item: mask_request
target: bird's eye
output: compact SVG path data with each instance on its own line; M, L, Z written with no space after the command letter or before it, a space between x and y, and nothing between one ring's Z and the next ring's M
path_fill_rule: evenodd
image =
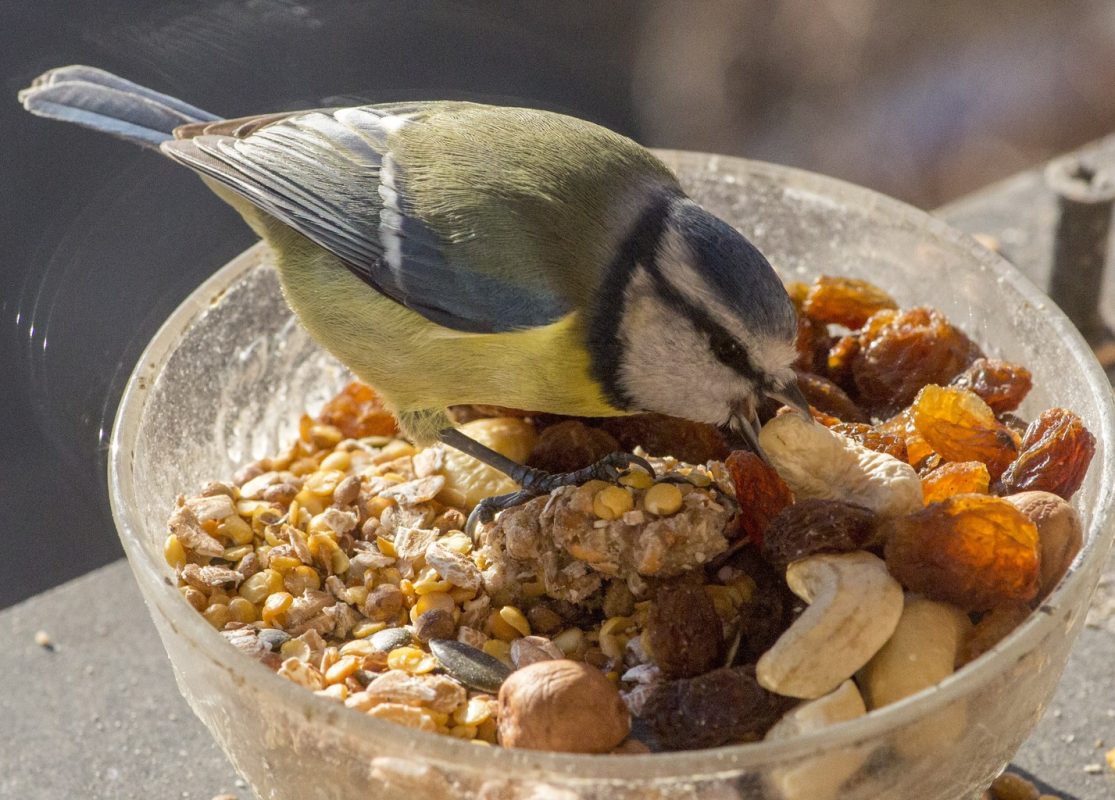
M726 364L731 365L740 361L744 354L743 349L739 343L731 337L722 333L715 333L711 336L710 345L712 350L717 359Z

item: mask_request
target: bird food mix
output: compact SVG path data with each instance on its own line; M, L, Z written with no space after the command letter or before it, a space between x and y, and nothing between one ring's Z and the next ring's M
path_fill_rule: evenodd
M354 712L487 745L600 754L690 749L789 736L864 714L936 683L1007 636L1060 581L1082 544L1081 525L1068 501L1083 483L1095 440L1072 411L1053 407L1028 422L1014 414L1032 384L1024 366L984 358L978 346L933 308L900 309L884 291L859 280L824 277L789 288L799 312L798 379L820 425L782 409L767 409L759 440L768 460L731 446L714 427L653 415L598 420L561 418L477 407L456 409L465 433L516 460L558 473L584 466L615 450L635 450L652 462L654 477L634 468L618 480L563 487L508 510L470 536L463 532L468 511L483 497L517 489L504 475L452 449L415 447L397 436L392 417L365 384L349 385L313 419L303 415L299 437L285 453L249 465L177 503L164 551L184 598L233 645L284 677Z

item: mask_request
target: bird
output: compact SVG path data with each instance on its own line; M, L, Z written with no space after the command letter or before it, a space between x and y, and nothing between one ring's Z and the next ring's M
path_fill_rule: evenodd
M453 404L487 404L562 415L600 417L655 412L718 426L759 453L757 410L770 397L812 419L793 372L797 323L794 306L772 265L744 235L691 199L665 164L637 142L592 122L549 111L457 101L421 101L288 111L225 119L95 67L72 65L48 70L18 95L29 112L102 131L152 149L196 172L271 247L285 300L313 338L383 397L404 435L419 446L442 441L509 475L521 489L481 501L471 513L468 526L490 521L497 512L565 484L619 477L621 468L654 469L634 453L615 453L582 470L554 475L518 464L458 431L446 411Z

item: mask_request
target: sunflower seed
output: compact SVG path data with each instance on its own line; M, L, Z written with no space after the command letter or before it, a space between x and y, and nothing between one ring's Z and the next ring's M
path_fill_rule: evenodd
M510 674L510 669L496 658L459 641L442 639L429 641L430 650L448 673L466 686L483 691L496 692L502 683Z

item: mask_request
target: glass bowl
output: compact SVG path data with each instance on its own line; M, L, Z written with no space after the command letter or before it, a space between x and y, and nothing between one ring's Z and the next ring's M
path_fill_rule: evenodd
M658 154L676 171L691 196L750 236L787 278L805 278L821 272L868 278L892 293L901 304L938 306L992 355L1023 362L1033 371L1035 388L1019 413L1028 418L1054 404L1075 410L1097 438L1096 458L1074 502L1083 519L1087 540L1068 577L1031 618L997 647L937 686L857 720L796 739L654 755L588 756L485 748L366 717L301 689L236 651L180 597L162 554L168 516L179 493L198 489L204 480L227 477L243 463L278 451L295 437L299 412L317 407L347 381L346 371L311 341L286 308L266 248L257 244L216 273L180 306L150 343L128 385L115 422L109 469L112 510L131 565L172 663L180 690L259 797L272 799L401 798L407 800L550 798L781 798L863 800L958 800L975 796L1002 769L1034 726L1049 701L1081 624L1111 541L1113 413L1111 388L1086 344L1059 310L1006 262L923 212L862 188L800 171L723 156L667 151Z

